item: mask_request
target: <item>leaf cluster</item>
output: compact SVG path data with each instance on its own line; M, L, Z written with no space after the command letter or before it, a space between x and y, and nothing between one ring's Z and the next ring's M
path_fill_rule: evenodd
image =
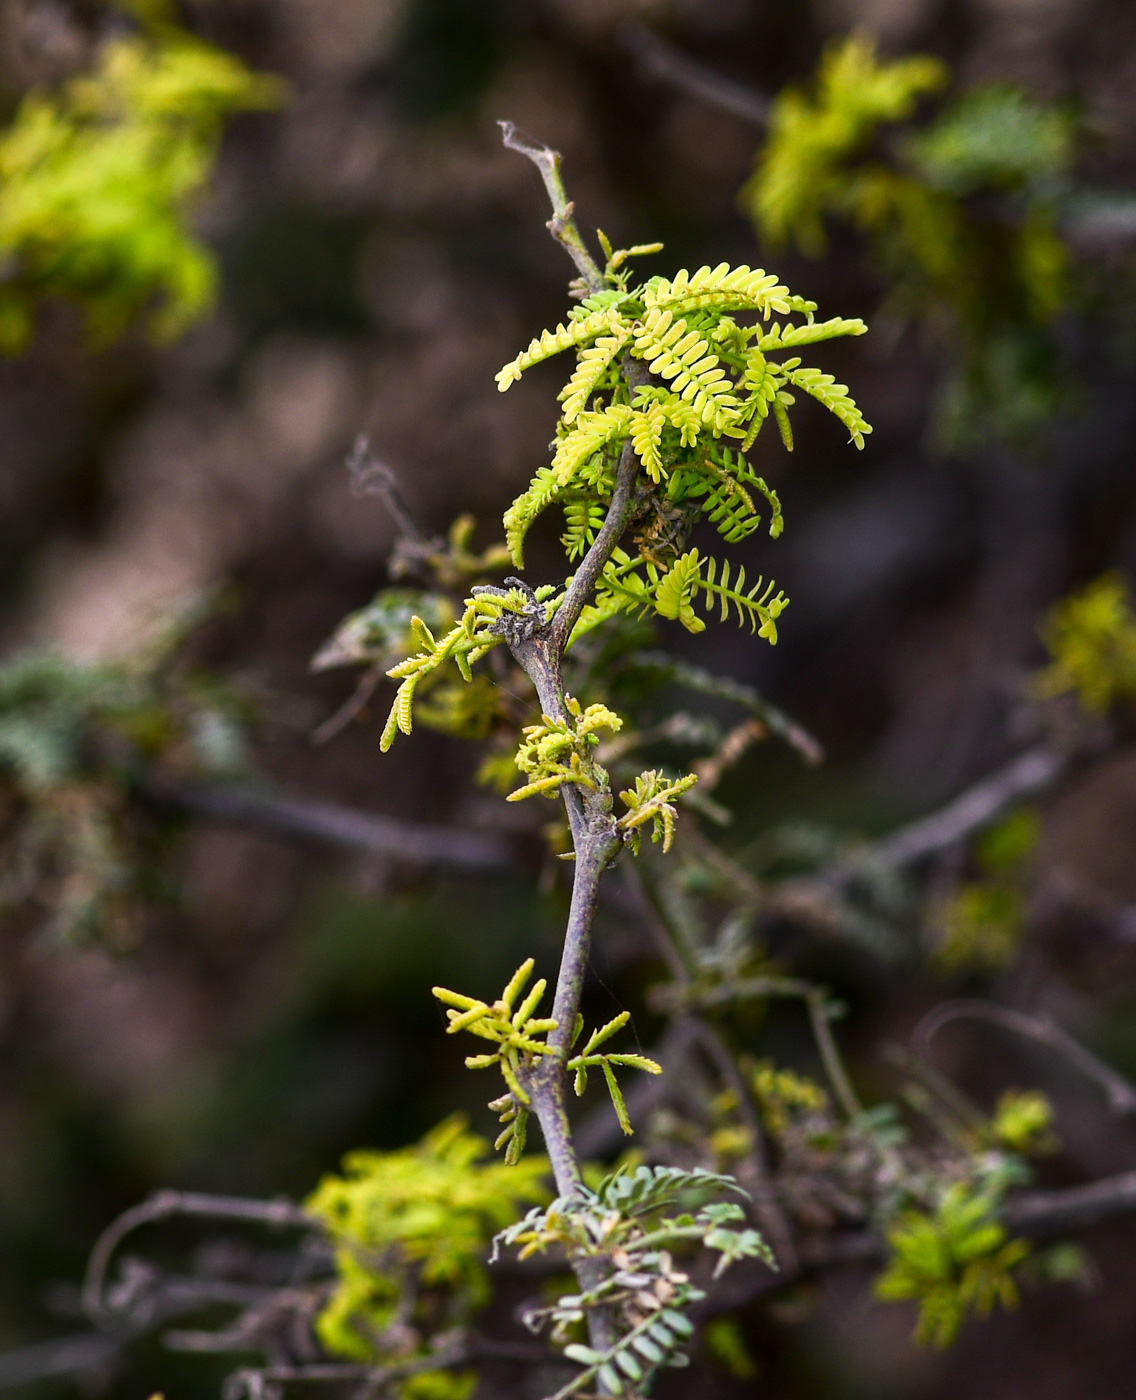
M524 1150L531 1095L525 1082L541 1057L558 1054L543 1038L558 1028L555 1020L535 1016L548 985L545 979L539 979L515 1009L514 1004L527 986L535 965L531 957L520 966L497 1001L490 1004L438 986L432 994L447 1006L448 1033L469 1032L496 1045L493 1051L466 1058L467 1069L499 1068L507 1087L507 1094L490 1104L506 1125L495 1145L506 1150L506 1164L518 1163ZM632 1133L625 1103L614 1074L613 1066L636 1068L657 1075L662 1069L654 1060L634 1053L598 1053L598 1047L624 1027L630 1016L625 1011L591 1034L581 1053L568 1060L565 1068L574 1073L575 1092L579 1097L586 1089L588 1068L601 1069L623 1131ZM584 1029L581 1017L574 1028L573 1047Z
M831 47L822 59L811 91L789 88L774 103L769 135L741 198L759 233L772 247L792 241L810 257L825 251L825 220L834 216L866 233L874 261L890 287L888 310L901 319L913 318L949 348L953 363L940 392L937 432L951 447L973 444L992 432L1004 437L1027 437L1059 403L1060 387L1052 321L1070 299L1070 253L1060 231L1059 215L1076 153L1075 123L1069 109L1036 102L1014 86L989 84L961 93L920 127L892 128L914 118L919 100L946 87L947 69L930 56L881 62L869 40L854 36Z
M1136 620L1126 579L1116 572L1104 575L1056 603L1042 625L1042 638L1053 660L1036 676L1036 687L1042 698L1071 692L1089 714L1104 714L1120 701L1136 697Z
M491 1237L515 1220L521 1207L548 1199L543 1183L547 1160L535 1156L512 1168L485 1159L489 1144L468 1132L463 1116L453 1115L414 1146L391 1152L355 1151L344 1158L342 1175L326 1175L304 1205L321 1223L335 1249L337 1285L316 1320L316 1335L332 1355L372 1363L429 1354L431 1337L466 1321L490 1299L490 1285L484 1262ZM447 1397L468 1391L468 1380L451 1372L430 1373ZM419 1377L399 1391L405 1400L419 1400L424 1382Z
M239 60L167 25L157 31L108 41L92 73L70 79L55 91L29 92L0 138L0 255L10 267L0 288L0 349L17 352L32 335L35 305L43 297L66 299L81 308L89 335L99 343L120 335L135 318L146 315L151 333L162 340L177 336L210 308L217 276L213 256L186 225L193 199L204 189L215 161L223 122L230 113L276 107L283 98L279 80L250 72Z
M735 1260L756 1257L773 1267L772 1255L758 1232L744 1227L745 1211L735 1202L712 1199L725 1193L746 1196L732 1177L698 1168L691 1171L668 1166L641 1166L609 1174L593 1189L582 1187L573 1195L529 1211L523 1219L499 1234L498 1244L519 1247L522 1259L553 1248L610 1260L612 1268L601 1283L586 1292L561 1296L553 1306L531 1310L525 1320L535 1331L551 1323L553 1340L564 1346L564 1355L584 1368L557 1395L566 1397L597 1381L614 1395L648 1385L659 1366L685 1366L689 1360L681 1350L694 1328L682 1310L706 1296L674 1262L675 1249L709 1248L717 1253L716 1278ZM619 1339L603 1352L570 1340L577 1326L597 1307L618 1320Z
M744 458L771 410L791 450L787 410L794 400L788 386L801 387L843 422L858 447L869 428L844 386L785 352L795 347L865 331L860 320L815 321L815 304L793 295L771 273L723 264L627 287L625 273L611 278L612 287L589 297L553 332L546 331L496 376L503 392L529 367L567 350L576 351L577 366L561 394L563 406L551 465L542 469L505 515L506 539L516 564L522 565L524 538L536 518L556 500L564 506L568 529L563 541L570 558L580 557L595 536L613 488L616 466L625 450L634 453L642 473L647 511L683 522L679 537L702 515L734 543L756 530L761 519L755 496L768 501L772 535L780 534L781 518L777 497ZM632 389L628 369L637 360L651 378ZM745 325L736 318L749 314L766 324ZM665 572L665 558L654 562Z
M969 1311L986 1317L999 1302L1005 1308L1016 1307L1019 1292L1012 1273L1030 1251L1025 1240L1012 1240L994 1214L994 1202L990 1195L974 1191L968 1183L958 1182L944 1190L933 1212L906 1211L886 1233L894 1254L888 1268L876 1282L876 1296L889 1301L915 1300L920 1306L915 1338L943 1348L952 1343Z
M608 780L606 771L592 759L592 753L599 743L599 731L605 729L615 734L622 726L623 720L602 703L591 704L585 709L572 696L565 696L570 721L557 721L545 715L540 724L525 726L515 758L516 765L528 779L523 786L510 793L507 800L518 801L537 794L555 796L566 782L594 790L606 790Z

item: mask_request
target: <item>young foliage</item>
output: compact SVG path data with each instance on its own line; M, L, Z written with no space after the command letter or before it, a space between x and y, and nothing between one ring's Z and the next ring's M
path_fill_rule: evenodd
M1036 676L1037 691L1044 697L1072 692L1088 713L1103 714L1119 701L1136 697L1136 616L1133 612L1127 583L1119 573L1104 575L1055 604L1042 626L1042 637L1053 661Z
M485 1161L488 1143L468 1132L461 1114L452 1116L414 1146L392 1152L356 1151L344 1158L342 1175L326 1175L304 1205L321 1223L335 1249L337 1283L315 1323L318 1338L332 1355L359 1361L380 1362L429 1355L431 1337L463 1323L490 1300L490 1283L483 1259L492 1236L515 1220L523 1207L548 1199L543 1184L548 1162L536 1156L513 1168ZM470 1389L469 1377L448 1371L427 1372L399 1387L400 1400L423 1400L435 1394L456 1400Z
M136 35L107 42L92 73L66 81L58 90L28 93L0 140L0 254L10 266L0 291L0 349L18 351L33 333L35 304L43 297L62 298L80 306L91 338L103 342L122 333L135 318L145 315L156 339L172 339L209 309L217 277L213 256L186 225L193 199L204 189L215 161L224 119L232 112L276 107L282 99L282 85L274 78L251 73L238 59L166 26L152 36Z
M630 1019L630 1013L625 1011L592 1033L581 1052L567 1061L566 1069L574 1074L574 1092L581 1097L586 1090L588 1069L598 1067L602 1073L621 1128L625 1135L633 1135L633 1130L624 1099L612 1067L619 1066L637 1069L655 1075L662 1074L662 1067L655 1061L639 1054L622 1052L598 1054L598 1047L624 1027ZM578 1023L576 1040L583 1029L582 1018Z
M698 781L697 775L689 774L677 779L671 779L657 770L649 770L636 777L634 788L620 793L620 798L628 810L619 820L617 825L635 854L639 853L641 828L650 822L653 842L662 842L663 853L668 852L673 841L677 813L672 801L694 786Z
M740 198L760 237L774 248L793 241L807 256L819 256L825 249L825 220L846 220L867 235L873 261L891 290L886 308L899 319L917 318L931 335L945 343L954 361L940 389L936 432L951 447L971 446L990 434L1025 439L1060 402L1057 350L1051 324L1068 301L1070 253L1061 235L1059 203L1073 165L1076 143L1071 110L1038 103L1011 85L988 85L957 96L923 126L888 135L887 125L913 119L918 101L946 86L947 69L929 56L881 62L869 41L854 36L830 48L821 61L811 93L792 87L775 101L767 140Z
M546 979L539 979L515 1011L512 1006L526 987L535 967L531 957L518 969L498 1000L491 1004L437 986L433 990L434 996L447 1005L448 1034L465 1030L496 1045L495 1051L466 1058L467 1069L499 1068L509 1092L489 1105L506 1125L494 1146L506 1149L506 1165L518 1163L524 1150L531 1099L526 1081L541 1056L554 1056L557 1052L542 1039L557 1028L557 1021L534 1015L547 989ZM597 1047L621 1029L630 1017L624 1012L591 1035L581 1054L568 1061L566 1068L575 1074L575 1094L582 1095L586 1087L588 1067L600 1067L624 1132L632 1132L623 1098L611 1067L615 1064L658 1074L662 1068L650 1058L630 1053L596 1054ZM575 1029L577 1039L583 1028L582 1020Z
M579 784L594 790L607 789L607 772L593 760L592 753L599 743L599 731L605 729L614 734L622 727L622 719L601 703L592 704L585 709L570 695L565 699L570 722L560 722L544 716L541 724L526 726L515 759L516 765L529 779L523 786L510 793L507 800L518 801L539 793L550 797L556 795L565 783Z
M1024 1240L1012 1240L994 1215L994 1202L989 1194L974 1191L967 1182L958 1182L944 1189L934 1211L907 1210L886 1232L894 1253L889 1266L876 1282L876 1296L889 1301L915 1300L920 1306L915 1338L944 1348L952 1342L969 1311L986 1317L999 1302L1004 1308L1015 1308L1019 1295L1012 1271L1026 1258L1030 1248Z
M555 500L590 485L592 501L606 505L617 460L626 442L636 454L648 479L657 487L667 483L666 500L676 504L699 499L726 475L759 483L741 454L731 456L722 439L741 439L748 451L772 404L786 408L777 391L793 377L846 424L858 447L869 428L842 386L818 370L801 370L799 357L782 364L766 357L790 347L865 332L863 321L837 318L816 324L813 304L792 296L773 274L720 264L666 279L656 277L629 291L621 277L619 293L589 296L568 324L546 333L498 374L498 387L504 391L533 363L572 348L578 350L578 365L562 395L564 407L551 468L543 468L505 515L507 540L517 566L523 563L523 539L535 519ZM642 362L655 381L631 394L625 377L614 372L628 358ZM756 317L803 315L804 323L775 322L772 327L742 326L729 313L749 313ZM740 538L738 519L732 513L722 532L729 540ZM748 516L755 515L753 504L742 491Z

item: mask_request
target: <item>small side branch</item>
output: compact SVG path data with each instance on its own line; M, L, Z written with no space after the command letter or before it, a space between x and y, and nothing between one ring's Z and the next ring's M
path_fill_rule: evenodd
M1082 1229L1136 1210L1136 1171L1131 1171L1082 1186L1049 1191L1035 1191L1007 1200L1001 1215L1011 1228L1037 1236L1050 1236L1074 1229Z
M547 146L533 144L522 139L512 121L500 121L499 125L502 131L504 146L525 156L535 164L540 172L552 206L553 216L547 225L553 236L568 252L589 292L594 293L602 289L604 282L603 274L587 248L575 220L573 203L568 199L560 173L561 154Z

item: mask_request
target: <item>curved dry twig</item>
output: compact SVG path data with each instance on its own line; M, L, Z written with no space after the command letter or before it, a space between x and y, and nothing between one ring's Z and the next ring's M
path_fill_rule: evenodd
M1124 1115L1136 1113L1136 1087L1129 1080L1095 1056L1047 1016L1033 1016L1008 1008L976 999L957 999L941 1004L921 1019L912 1035L912 1045L918 1055L929 1060L930 1042L940 1029L953 1021L962 1019L979 1020L995 1025L1055 1050L1069 1063L1104 1090L1113 1113Z

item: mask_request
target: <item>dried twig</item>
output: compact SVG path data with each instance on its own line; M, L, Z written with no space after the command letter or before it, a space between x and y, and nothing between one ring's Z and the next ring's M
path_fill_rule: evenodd
M1047 1016L1033 1016L1005 1007L975 999L957 999L939 1005L921 1020L913 1033L912 1042L917 1054L928 1060L931 1041L938 1031L951 1022L959 1019L982 1020L1052 1048L1088 1078L1103 1088L1113 1112L1123 1115L1136 1113L1136 1086L1089 1051Z
M568 198L560 173L561 154L542 144L536 144L525 140L511 121L499 121L505 147L527 157L539 170L552 206L553 218L546 223L554 238L564 247L575 264L588 291L594 294L604 286L603 274L589 251L577 226L574 215L574 205Z
M442 541L428 539L418 527L402 495L397 475L393 468L379 460L373 453L367 436L361 434L357 438L346 464L351 480L352 492L357 495L379 495L396 524L402 539L423 550L441 547Z

